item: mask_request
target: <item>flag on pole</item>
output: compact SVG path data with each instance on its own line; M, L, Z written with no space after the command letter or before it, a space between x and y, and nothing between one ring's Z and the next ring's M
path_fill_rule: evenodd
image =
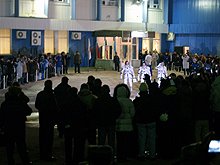
M88 59L91 60L91 50L90 39L88 37Z

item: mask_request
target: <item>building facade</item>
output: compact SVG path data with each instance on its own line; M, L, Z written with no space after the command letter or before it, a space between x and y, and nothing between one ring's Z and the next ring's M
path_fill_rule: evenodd
M148 52L156 50L158 52L173 51L177 48L187 48L194 53L203 53L217 55L219 52L219 33L220 31L219 20L215 18L219 11L220 0L186 0L182 1L178 0L0 0L0 56L6 55L27 54L34 56L50 53L54 55L63 51L72 55L77 50L82 54L82 66L93 66L97 60L107 61L112 59L116 51L123 61L127 60L132 61L138 60L138 53L148 51Z

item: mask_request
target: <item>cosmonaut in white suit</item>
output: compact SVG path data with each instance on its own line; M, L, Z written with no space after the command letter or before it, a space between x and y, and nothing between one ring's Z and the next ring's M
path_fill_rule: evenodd
M125 65L122 67L120 75L120 78L123 79L124 83L125 84L129 85L131 92L132 90L132 82L136 80L135 77L134 69L133 68L129 63L128 61L125 61Z
M142 82L141 83L145 81L144 78L145 78L145 74L148 74L150 76L150 80L152 76L151 74L150 67L148 66L144 63L143 62L142 66L139 67L138 72L138 78L137 76L138 81Z
M158 78L158 83L160 86L161 80L161 79L165 79L168 75L166 65L165 67L164 62L161 62L161 64L160 62L156 68L158 71L157 80Z

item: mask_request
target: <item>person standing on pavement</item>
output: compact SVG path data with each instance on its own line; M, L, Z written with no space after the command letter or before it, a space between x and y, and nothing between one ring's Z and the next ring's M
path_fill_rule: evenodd
M26 127L25 123L27 119L26 116L30 116L32 112L32 110L28 105L26 100L22 97L19 95L23 95L20 87L16 86L10 86L4 102L1 104L0 113L0 128L3 128L5 134L6 144L6 149L7 155L8 165L14 165L15 161L13 157L15 145L16 145L19 154L23 165L29 165L33 163L29 160L28 152L27 154L26 135Z
M139 89L139 94L140 96L135 98L133 101L135 108L135 114L134 121L137 127L138 141L138 158L142 160L146 158L153 159L155 159L156 153L156 122L157 118L159 115L159 111L156 110L155 105L152 106L151 101L150 95L148 93L148 85L145 83L141 83ZM148 155L144 155L146 151L148 151Z
M80 90L78 94L79 97L83 104L86 108L87 112L87 128L88 128L86 136L87 139L89 144L91 145L95 145L96 143L96 129L94 113L94 105L95 101L97 98L89 89L89 85L85 83L81 84Z
M116 129L117 149L117 159L120 161L124 161L128 158L132 156L131 154L132 134L134 130L133 123L133 119L135 112L134 104L133 104L132 100L128 97L129 91L129 89L119 84L119 85L115 87L117 89L116 93L116 97L121 107L122 111L121 115L119 117L116 121Z
M113 61L115 65L115 71L118 71L119 73L120 67L120 59L116 51L114 57Z
M81 55L80 55L79 51L76 51L75 55L74 56L74 61L75 69L75 73L78 73L76 72L80 73L80 65L82 61L81 59Z
M71 87L68 83L69 80L68 77L64 76L63 78L62 76L61 83L58 84L54 89L54 91L57 103L59 108L59 112L57 113L63 112L61 111L65 110L66 101L66 96L68 91ZM62 137L63 137L64 132L62 131L64 131L64 127L60 121L58 121L58 125L56 126L58 126L59 136Z
M58 108L54 92L52 88L52 81L50 80L46 80L44 84L44 89L38 93L36 99L35 103L35 107L38 109L39 115L39 140L40 154L40 158L43 160L51 161L55 159L55 158L52 154L53 143L54 133L54 127L56 123Z
M82 102L77 95L78 89L74 87L72 87L67 91L66 96L66 102L65 106L61 112L60 110L59 116L60 120L64 126L64 134L65 154L65 165L70 165L77 164L77 165L81 162L85 160L85 154L86 126L86 114L87 116L86 108Z
M121 108L119 103L117 99L112 97L110 94L110 89L108 85L103 85L101 88L101 93L99 98L97 98L94 104L94 110L95 120L98 130L98 145L105 145L107 140L108 143L107 144L111 146L114 152L115 150L115 131L116 119L120 116L121 112Z
M150 53L146 55L145 60L146 66L149 66L150 67L151 77L152 75L152 55Z
M135 79L135 75L134 71L133 66L130 65L128 61L125 61L125 65L123 66L121 70L120 76L121 80L123 77L124 84L129 84L130 89L132 92L132 82L137 79Z

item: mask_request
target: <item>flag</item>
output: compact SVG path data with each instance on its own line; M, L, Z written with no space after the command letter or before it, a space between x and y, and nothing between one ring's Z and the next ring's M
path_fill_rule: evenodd
M91 50L90 39L88 37L88 59L91 60Z
M104 52L105 55L105 59L108 59L108 52L109 54L108 50L108 46L106 37L104 37L104 45L105 43L104 48L105 46L104 50L105 54Z

